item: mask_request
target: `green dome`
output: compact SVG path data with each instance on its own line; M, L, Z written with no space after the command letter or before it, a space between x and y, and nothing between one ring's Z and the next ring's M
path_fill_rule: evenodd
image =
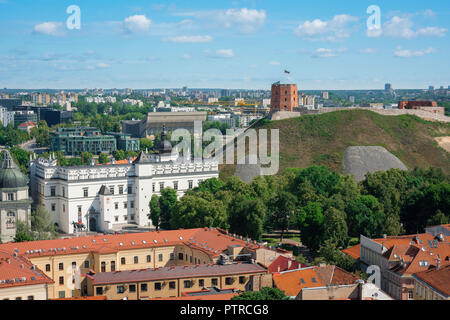
M21 172L19 168L15 164L12 159L8 151L4 151L2 159L2 165L0 169L0 189L6 188L10 189L15 188L21 188L28 187L28 177Z

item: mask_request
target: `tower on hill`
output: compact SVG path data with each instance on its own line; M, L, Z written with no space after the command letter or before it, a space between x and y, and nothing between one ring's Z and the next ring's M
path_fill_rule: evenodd
M279 82L272 84L271 92L271 112L282 111L288 111L293 112L295 107L296 109L299 105L298 96L298 89L296 84L280 84Z

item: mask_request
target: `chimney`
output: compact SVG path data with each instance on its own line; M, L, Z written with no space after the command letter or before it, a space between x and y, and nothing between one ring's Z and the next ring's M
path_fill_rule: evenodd
M278 265L277 268L277 272L280 272L280 265Z
M441 261L439 257L437 260L436 270L439 270L440 269Z
M287 263L288 270L291 266L292 262L293 261L289 259Z

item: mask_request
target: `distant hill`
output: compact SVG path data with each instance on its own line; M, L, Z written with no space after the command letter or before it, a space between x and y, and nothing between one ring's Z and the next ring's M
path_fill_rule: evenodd
M386 116L364 110L345 110L316 115L308 115L295 118L269 122L259 126L259 128L280 130L280 173L284 168L305 167L313 165L324 165L337 172L343 173L343 157L346 148L350 146L382 146L397 157L410 169L416 167L426 168L432 166L442 168L445 173L450 174L450 154L440 147L434 137L450 136L450 123L429 122L412 115ZM221 170L222 177L234 174L235 166L231 165L222 165Z

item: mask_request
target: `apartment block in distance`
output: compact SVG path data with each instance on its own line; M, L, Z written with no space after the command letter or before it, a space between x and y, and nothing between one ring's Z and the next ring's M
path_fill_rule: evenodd
M279 82L272 84L271 94L272 92L271 101L271 112L286 111L293 112L295 107L296 109L299 105L298 94L298 89L296 84L280 84Z

